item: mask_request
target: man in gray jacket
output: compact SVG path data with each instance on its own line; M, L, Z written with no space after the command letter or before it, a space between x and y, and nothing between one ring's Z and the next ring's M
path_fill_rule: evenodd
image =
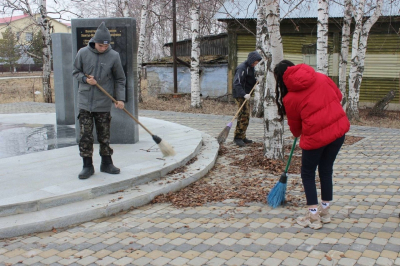
M94 170L92 158L94 137L93 136L93 126L96 125L97 137L100 147L100 154L102 158L100 171L112 174L120 174L120 169L114 166L111 157L113 150L109 145L110 139L111 107L113 102L104 93L97 88L96 84L101 85L109 94L114 95L117 101L115 108L123 109L126 95L125 85L126 79L119 54L110 47L111 36L103 21L96 31L94 36L89 42L87 46L79 50L76 56L73 67L73 76L77 79L79 84L78 95L78 101L80 133L80 138L79 145L80 155L83 159L83 168L79 175L79 179L86 179L94 174Z

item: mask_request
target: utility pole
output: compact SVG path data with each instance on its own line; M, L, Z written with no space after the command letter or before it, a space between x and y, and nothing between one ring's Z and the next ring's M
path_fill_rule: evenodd
M174 0L172 1L173 5L173 67L174 89L174 93L178 93L177 78L177 67L176 42L177 41L176 38L176 0Z

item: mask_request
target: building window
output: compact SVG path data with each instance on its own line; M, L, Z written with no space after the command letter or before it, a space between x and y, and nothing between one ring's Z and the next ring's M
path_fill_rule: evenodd
M21 34L21 32L16 32L16 37L17 41L19 41Z
M25 40L29 42L32 41L33 37L33 34L31 33L25 33Z

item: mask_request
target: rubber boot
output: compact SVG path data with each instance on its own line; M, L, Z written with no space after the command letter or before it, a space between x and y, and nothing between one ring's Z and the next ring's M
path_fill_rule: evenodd
M243 141L245 144L249 144L253 143L253 141L249 139L245 138L244 137Z
M245 145L245 144L242 139L236 138L234 138L234 142L237 146L242 147L246 146Z
M120 173L120 169L114 166L112 161L111 156L102 156L102 160L101 164L100 169L101 172L105 172L111 174L118 174Z
M94 170L93 164L92 157L83 157L83 168L82 170L79 174L78 178L81 179L86 179L93 175L95 171Z

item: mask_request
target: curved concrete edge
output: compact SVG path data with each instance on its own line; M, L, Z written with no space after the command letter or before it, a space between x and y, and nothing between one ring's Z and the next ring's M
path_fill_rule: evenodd
M0 218L0 238L8 238L27 234L52 230L54 228L62 228L96 219L110 216L129 209L147 204L153 200L156 196L179 190L198 180L206 174L214 166L218 155L219 145L216 139L207 134L202 133L202 146L195 162L187 166L185 172L167 176L158 180L154 180L146 184L143 184L117 193L104 195L97 198L68 204L35 212L14 215Z
M185 126L165 121L149 118L143 118L154 132L168 132L168 139L177 151L177 156L162 159L157 153L149 153L143 150L154 145L154 140L141 128L141 142L133 145L122 145L114 144L113 147L118 147L119 151L115 156L116 160L122 164L122 173L117 176L112 176L102 173L96 173L97 179L91 179L80 181L76 178L77 171L64 171L63 168L69 169L65 161L81 166L80 158L76 156L76 146L42 152L40 158L35 154L27 154L19 157L17 162L11 158L2 159L0 166L14 163L21 173L13 174L19 176L25 175L29 181L30 177L26 176L31 171L41 173L31 165L39 165L56 175L46 177L51 179L60 178L61 183L48 185L37 191L34 191L9 198L2 198L0 205L0 218L19 214L36 212L46 209L91 199L139 185L164 176L169 172L184 165L199 153L202 146L202 132ZM141 158L140 160L136 159L134 164L131 163L133 157ZM133 154L131 151L133 146L136 150ZM80 182L81 186L77 187L76 182ZM11 173L7 178L13 177ZM28 162L26 166L23 162ZM140 169L140 173L136 172Z

